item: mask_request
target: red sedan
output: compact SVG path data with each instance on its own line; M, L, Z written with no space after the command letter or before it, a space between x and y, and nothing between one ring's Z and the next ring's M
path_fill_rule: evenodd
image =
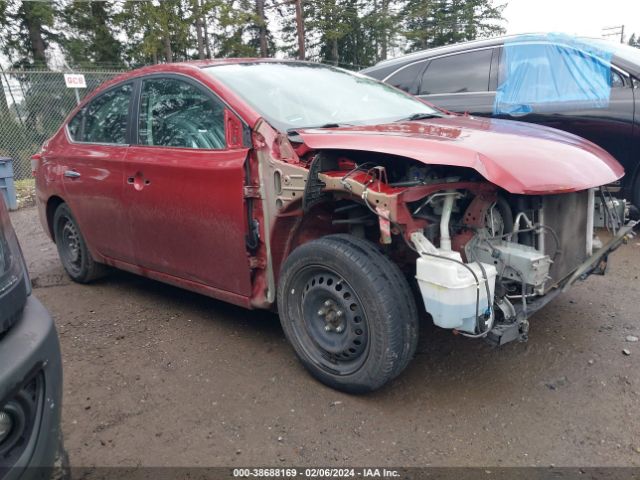
M301 62L245 59L161 65L139 69L113 79L86 99L33 159L41 221L57 246L63 266L73 280L86 283L103 274L109 265L246 307L278 310L285 333L304 365L322 382L347 392L373 391L401 373L415 353L419 317L426 312L436 325L497 344L527 339L528 318L554 296L588 274L603 271L607 254L621 243L631 227L623 228L611 242L596 251L594 245L593 206L600 187L621 178L624 170L607 152L579 137L547 128L502 121L449 115L401 91L377 81L333 67Z

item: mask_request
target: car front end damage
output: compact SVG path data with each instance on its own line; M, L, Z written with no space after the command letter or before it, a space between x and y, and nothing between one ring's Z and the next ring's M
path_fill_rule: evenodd
M318 178L330 192L348 191L349 195L358 196L378 218L381 245L389 245L395 236L402 236L408 247L417 251L416 276L426 310L439 327L454 329L465 335L486 337L498 345L515 339L527 340L528 318L556 295L587 275L605 270L608 254L620 245L632 232L632 224L621 229L607 245L595 251L593 245L594 231L593 222L595 189L577 192L544 196L507 195L488 182L461 181L456 178L447 178L432 184L401 188L399 193L392 187L385 191L385 168L377 168L352 175L333 172L319 174Z
M375 146L375 139L352 136L345 142L335 141L336 148L313 148L314 136L297 132L284 136L262 122L254 133L258 170L253 172L255 196L262 199L252 212L263 224L261 245L252 259L256 289L253 301L257 307L273 303L280 264L295 247L311 239L334 233L346 233L372 241L416 283L416 297L435 324L469 337L483 338L496 345L527 338L531 315L577 281L595 273L605 273L608 254L633 235L633 222L620 228L606 245L594 244L594 206L596 197L603 197L602 186L621 173L614 167L610 173L571 185L562 177L563 186L549 182L538 173L539 184L532 187L512 169L509 184L495 179L491 172L498 170L483 154L484 168L453 162L430 164L420 158L395 155ZM338 138L341 133L334 131L322 136ZM463 129L453 136L453 140L465 136ZM600 152L588 151L589 156L597 158ZM522 188L513 187L519 181ZM599 168L594 160L591 167Z

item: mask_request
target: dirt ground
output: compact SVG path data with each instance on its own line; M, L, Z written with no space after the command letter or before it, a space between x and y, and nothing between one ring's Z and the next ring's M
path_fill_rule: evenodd
M611 257L609 276L592 277L549 305L532 318L529 343L513 343L499 349L428 326L422 328L419 352L404 374L379 392L364 396L343 395L314 381L301 367L284 337L276 315L250 311L119 271L89 287L71 283L62 271L54 245L43 233L34 208L25 208L11 214L26 257L37 297L46 305L56 320L62 345L64 368L63 431L72 466L265 466L475 466L526 465L587 466L640 465L640 343L627 341L626 336L640 336L639 299L640 240L630 242Z

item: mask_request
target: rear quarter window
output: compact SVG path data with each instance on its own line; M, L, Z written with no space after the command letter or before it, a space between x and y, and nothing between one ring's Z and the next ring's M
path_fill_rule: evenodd
M415 94L417 90L417 84L418 78L425 66L426 61L421 61L406 66L397 71L386 80L387 83L410 93Z

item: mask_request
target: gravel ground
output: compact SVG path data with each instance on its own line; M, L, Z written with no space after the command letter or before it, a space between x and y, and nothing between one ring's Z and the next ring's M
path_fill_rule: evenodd
M513 343L499 349L427 325L423 326L418 354L402 376L379 392L361 397L338 393L314 381L301 367L284 337L275 314L250 311L119 271L88 287L71 283L64 274L53 243L43 233L34 207L12 212L12 219L27 259L36 294L56 319L62 345L64 368L63 431L72 466L257 466L345 466L473 466L477 465L640 466L640 343L627 341L628 336L640 336L640 319L638 315L640 244L635 240L612 255L608 276L592 277L549 305L533 317L528 344Z

